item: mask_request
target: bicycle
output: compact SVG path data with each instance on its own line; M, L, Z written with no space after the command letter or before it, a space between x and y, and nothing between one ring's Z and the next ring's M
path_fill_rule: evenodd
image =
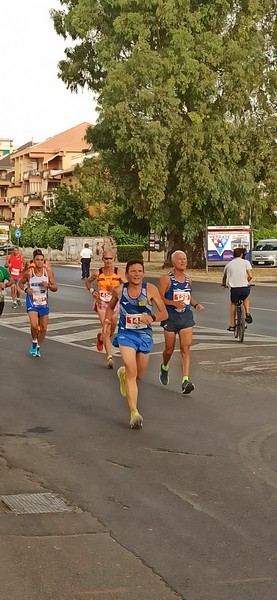
M235 320L234 337L239 340L239 342L243 343L244 339L245 329L245 313L243 303L243 299L239 298L236 304L235 311Z
M243 343L246 326L245 312L242 298L239 298L235 306L235 316L234 333L234 337L239 340L240 343ZM254 287L255 284L250 284L249 287ZM226 287L227 289L227 286L223 286L221 287Z

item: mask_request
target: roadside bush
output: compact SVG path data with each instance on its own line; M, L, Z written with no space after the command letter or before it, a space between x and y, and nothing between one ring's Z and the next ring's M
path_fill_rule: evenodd
M118 245L132 245L142 246L144 251L147 247L148 243L148 238L141 235L137 233L127 232L122 229L117 224L109 229L109 235L115 240Z
M144 250L145 249L143 245L120 245L118 246L117 247L117 253L118 261L121 262L126 262L130 260L143 260L143 254L142 254Z
M254 241L255 243L262 239L277 238L277 227L272 226L274 227L268 228L261 228L253 229L253 233Z
M54 225L48 229L47 236L47 242L49 246L53 249L55 249L62 250L64 241L64 237L72 235L72 233L69 227L62 225Z
M39 248L43 247L44 249L47 245L48 241L48 227L47 223L43 222L35 226L32 231L32 239L33 243L32 245L37 247Z
M100 237L108 235L108 225L102 219L90 217L86 217L81 219L78 227L77 235L82 236L92 236L96 237L100 236Z

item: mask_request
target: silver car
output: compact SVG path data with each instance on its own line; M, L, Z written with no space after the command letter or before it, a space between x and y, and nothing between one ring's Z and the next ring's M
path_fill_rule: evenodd
M255 244L254 249L252 253L252 264L259 266L270 266L277 267L277 239L266 239L264 240L260 240Z

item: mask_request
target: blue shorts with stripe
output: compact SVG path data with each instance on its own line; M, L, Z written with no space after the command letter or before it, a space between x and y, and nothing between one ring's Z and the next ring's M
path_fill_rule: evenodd
M117 334L114 338L112 343L114 347L119 347L121 346L133 348L137 352L141 353L146 354L150 353L153 347L153 340L151 335L143 334L139 333L136 331L128 331L124 330L117 333Z

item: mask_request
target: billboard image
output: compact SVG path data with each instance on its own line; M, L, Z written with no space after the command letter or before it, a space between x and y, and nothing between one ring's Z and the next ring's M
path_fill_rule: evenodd
M0 223L0 245L5 245L9 240L9 226L7 225L1 225Z
M207 228L207 258L208 264L219 263L225 264L233 259L233 252L236 247L244 247L247 251L246 258L250 261L251 239L251 229L249 226L233 227L219 227L211 226Z

